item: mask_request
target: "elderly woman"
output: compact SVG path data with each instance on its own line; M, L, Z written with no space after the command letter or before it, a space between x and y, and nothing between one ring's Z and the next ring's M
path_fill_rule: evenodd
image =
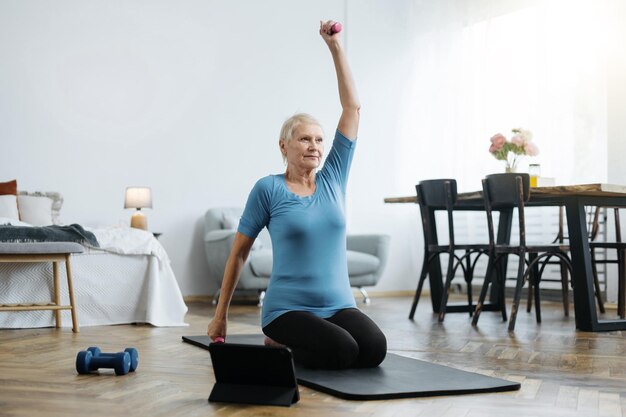
M338 33L332 33L333 21L320 22L320 34L330 50L336 71L342 112L334 139L323 168L318 171L325 150L324 133L318 121L306 114L297 114L286 120L280 132L279 147L287 166L284 174L266 176L257 182L249 195L225 270L219 302L207 332L211 338L226 337L228 308L242 268L257 235L265 226L269 230L273 248L273 268L262 310L262 328L268 344L287 345L293 352L295 361L307 367L333 369L378 366L386 356L386 338L374 322L356 308L355 300L350 287L347 268L345 206L345 194L348 175L356 144L360 106L354 81Z

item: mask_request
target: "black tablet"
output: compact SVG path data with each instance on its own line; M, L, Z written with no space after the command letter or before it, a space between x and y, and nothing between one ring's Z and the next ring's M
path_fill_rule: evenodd
M213 343L208 345L216 381L208 400L212 402L221 402L289 406L299 400L299 395L292 353L288 348L229 343Z

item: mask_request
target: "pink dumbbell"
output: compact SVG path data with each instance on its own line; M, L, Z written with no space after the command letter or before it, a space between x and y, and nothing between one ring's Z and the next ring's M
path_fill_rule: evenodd
M342 31L342 24L338 22L331 26L331 35L338 33Z
M225 343L225 339L222 337L216 337L213 342L216 343Z

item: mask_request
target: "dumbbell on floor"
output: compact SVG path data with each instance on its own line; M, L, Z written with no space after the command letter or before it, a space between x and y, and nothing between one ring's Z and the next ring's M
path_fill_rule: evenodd
M134 348L127 348L123 351L126 352L130 355L131 363L129 370L130 372L134 372L137 368L138 364L138 351ZM98 357L98 356L103 357L114 357L117 353L103 353L99 347L90 347L86 350L91 352L93 356Z
M125 352L111 353L102 353L98 347L90 347L88 350L79 352L76 359L76 369L79 374L87 374L102 368L111 368L115 370L116 375L126 375L129 371L133 371L137 368L138 362L138 354L135 348L127 348Z

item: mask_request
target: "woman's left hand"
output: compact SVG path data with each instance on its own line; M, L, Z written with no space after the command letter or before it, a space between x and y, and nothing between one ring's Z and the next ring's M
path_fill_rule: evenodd
M331 20L327 20L329 21L324 22L320 20L320 28L319 32L323 39L329 45L332 43L339 42L340 33L333 33L332 26L338 22Z

